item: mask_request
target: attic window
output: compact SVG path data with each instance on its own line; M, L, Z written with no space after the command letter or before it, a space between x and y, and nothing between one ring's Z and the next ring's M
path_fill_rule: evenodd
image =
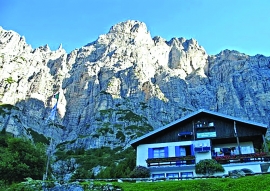
M177 136L181 136L179 137L184 136L187 137L185 136L190 136L194 134L191 132L181 132L177 134L179 135Z

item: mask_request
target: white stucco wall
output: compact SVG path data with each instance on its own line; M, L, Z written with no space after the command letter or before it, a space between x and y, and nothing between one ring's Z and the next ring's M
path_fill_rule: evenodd
M153 148L168 147L168 157L175 157L176 155L175 150L175 146L188 146L193 144L195 149L195 147L210 147L210 142L209 138L204 140L189 141L173 142L166 143L144 144L137 146L137 155L136 166L143 166L147 167L146 159L148 158L148 148ZM153 174L163 174L163 172L166 177L166 173L178 173L180 178L182 172L193 172L193 176L197 176L195 172L195 164L191 165L184 165L178 166L174 165L168 166L152 167L150 168L151 174L151 178ZM227 164L223 165L225 172L223 173L217 173L214 175L219 175L228 174L228 171L237 169L241 169L246 168L251 170L256 173L257 172L261 172L260 162L252 162L250 163L243 163ZM221 144L212 145L210 152L194 152L195 158L197 164L200 160L207 159L211 159L212 155L211 151L215 148L224 148L237 147L237 143L225 143ZM244 152L250 153L254 153L254 147L252 142L241 142L240 145L242 151L242 154L247 154ZM248 146L248 152L246 149Z
M136 165L145 166L147 166L146 160L148 157L148 148L155 148L164 147L168 147L168 157L174 157L176 156L175 151L175 146L183 146L194 145L194 147L206 146L210 146L210 140L208 139L204 139L206 140L189 141L173 142L164 143L146 144L139 145L137 148L137 156ZM211 151L202 153L195 152L196 163L203 159L211 159Z
M166 175L169 173L178 173L178 177L181 177L181 173L188 172L192 172L194 177L195 175L196 177L195 168L193 165L192 169L186 170L178 170L180 169L176 170L170 170L170 171L163 169L162 168L158 171L151 172L151 176L150 176L151 178L153 174L163 174L166 176L164 177L168 177Z
M252 170L255 173L259 173L261 172L261 168L260 164L262 163L256 162L251 162L249 163L243 163L227 164L221 166L223 166L225 171L223 172L225 173L215 173L215 175L219 175L228 174L229 171L234 170L240 170L245 168L248 169Z
M252 163L244 163L246 164L241 163L235 164L231 164L223 165L225 171L222 173L216 173L213 175L217 176L221 176L227 174L228 176L229 172L229 171L234 170L249 169L255 173L260 173L261 171L260 163L259 162L256 162ZM151 176L150 176L151 178L153 174L164 174L165 176L165 178L168 173L178 173L179 177L181 177L181 173L186 172L192 172L193 174L193 176L202 176L202 174L196 174L195 169L195 164L188 169L172 169L168 170L167 168L158 168L158 167L153 171L151 171ZM270 169L268 169L268 172L270 172Z
M212 158L211 155L211 151L202 153L195 152L195 156L196 162L197 163L201 160L207 159L211 159Z
M174 157L175 155L175 146L179 146L190 145L192 144L192 141L184 141L182 142L173 142L165 143L147 144L143 144L138 146L137 149L137 156L136 165L139 166L137 165L143 166L147 166L146 160L148 157L148 148L152 148L167 147L168 145L168 157Z
M139 145L137 148L137 156L136 165L144 166L147 167L146 159L148 158L148 148L153 148L168 147L168 157L175 157L176 155L175 150L175 146L188 146L193 144L194 148L204 146L210 146L210 142L209 138L204 140L191 141L171 142L167 143L145 144ZM151 178L153 174L164 174L166 177L166 173L178 173L180 178L182 172L192 172L194 176L198 176L195 172L195 164L191 165L183 165L179 166L173 165L169 166L153 167L150 168ZM214 175L219 175L228 174L229 170L241 169L246 168L251 170L256 173L261 171L260 162L252 162L250 163L243 163L227 164L223 165L225 172L223 173L217 173ZM207 152L194 152L197 164L200 160L207 159L211 159L212 155L211 151ZM218 144L214 145L211 149L218 148L224 148L237 147L237 143L227 143L223 144ZM241 148L249 147L249 153L254 153L254 148L252 142L244 142L239 144ZM246 154L244 150L242 150L242 154Z

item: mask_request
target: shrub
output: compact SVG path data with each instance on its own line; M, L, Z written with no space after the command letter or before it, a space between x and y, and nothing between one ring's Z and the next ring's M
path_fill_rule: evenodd
M130 177L133 178L149 178L150 176L150 171L147 167L141 166L137 166L137 168L136 166L132 172L131 171Z
M198 174L211 175L217 172L224 172L224 170L223 166L216 161L212 159L204 159L206 160L202 160L198 162L195 166L195 172Z

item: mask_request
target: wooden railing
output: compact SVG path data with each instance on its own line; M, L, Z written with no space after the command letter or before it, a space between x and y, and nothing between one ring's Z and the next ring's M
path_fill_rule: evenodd
M270 155L266 153L253 153L249 154L233 155L218 156L214 157L211 157L214 159L218 162L222 164L233 163L254 162L252 161L270 161Z
M158 158L148 158L146 161L148 167L153 166L163 166L180 165L184 164L188 165L191 164L195 164L195 156L189 155L187 156L174 157Z
M270 155L266 153L253 153L251 154L233 155L225 156L221 156L211 157L214 159L218 162L222 164L235 163L251 162L256 161L262 161L260 162L266 161L270 162ZM148 158L146 161L148 167L153 166L169 166L182 165L186 165L195 164L195 156L189 155L187 156L174 157L160 158Z

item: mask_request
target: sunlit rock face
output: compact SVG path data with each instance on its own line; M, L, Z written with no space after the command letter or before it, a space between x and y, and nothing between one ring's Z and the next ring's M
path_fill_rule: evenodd
M25 136L34 139L38 136L53 137L56 143L65 143L66 148L82 147L87 148L106 146L128 146L129 141L150 131L182 117L193 111L203 108L254 121L269 124L270 114L270 58L262 55L250 56L235 51L225 50L216 55L208 55L202 46L194 39L176 38L167 41L161 37L152 37L145 24L138 21L125 21L112 26L107 34L100 35L97 40L67 54L60 44L58 51L51 51L48 45L33 49L26 43L25 38L14 32L0 28L0 100L1 104L0 113L0 130L9 132L17 136ZM57 114L55 121L48 120L50 112L57 100L52 96L60 91Z

